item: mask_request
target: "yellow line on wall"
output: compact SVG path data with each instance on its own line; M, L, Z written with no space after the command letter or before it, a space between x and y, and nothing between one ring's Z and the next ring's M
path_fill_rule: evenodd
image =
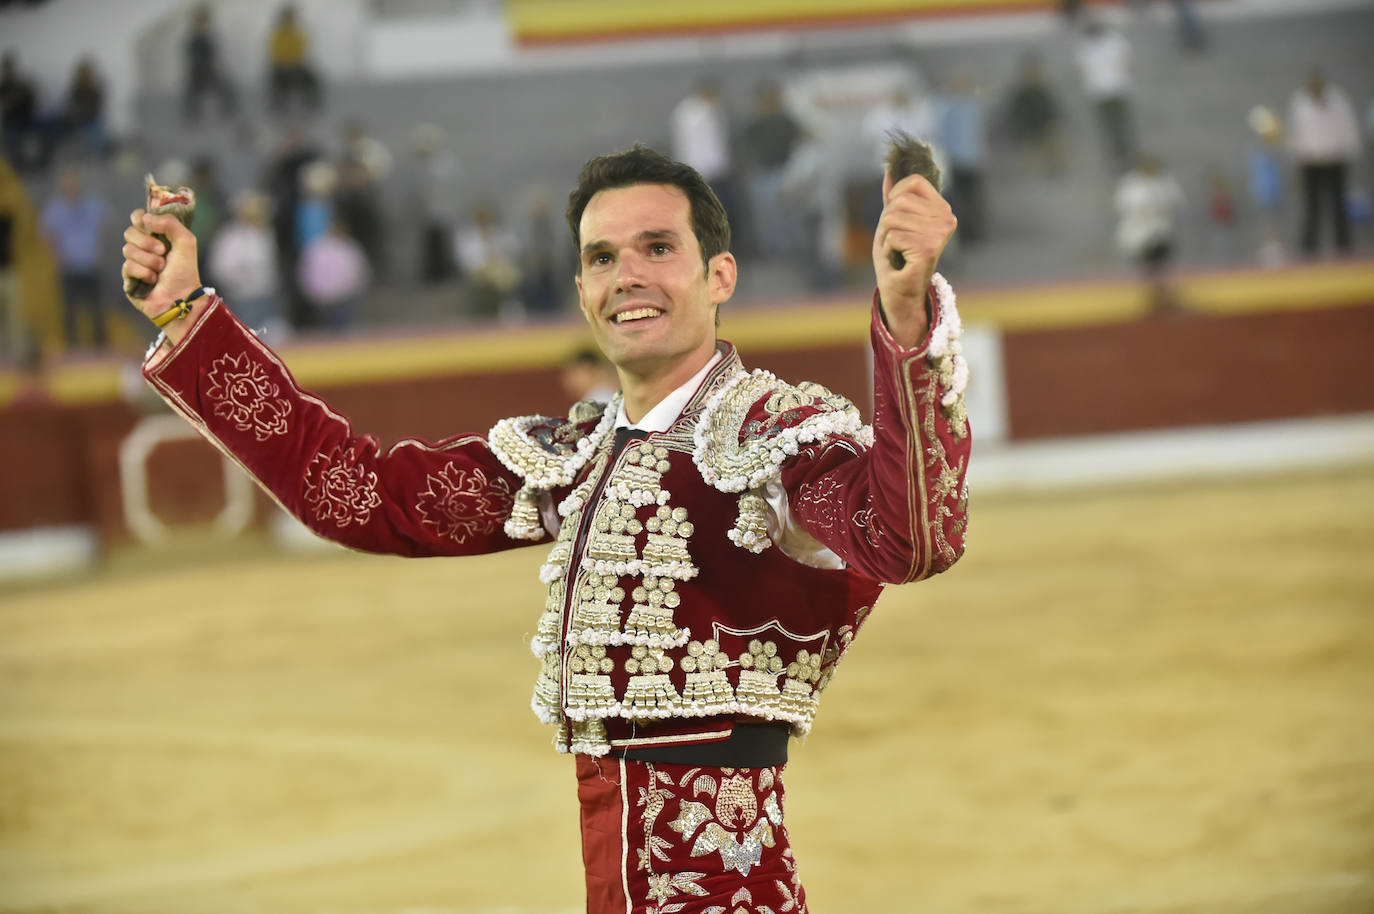
M612 37L619 35L803 24L938 14L1045 9L1052 5L1046 0L850 0L841 4L833 0L655 0L599 0L595 3L585 3L580 0L507 0L508 21L518 40L535 42Z

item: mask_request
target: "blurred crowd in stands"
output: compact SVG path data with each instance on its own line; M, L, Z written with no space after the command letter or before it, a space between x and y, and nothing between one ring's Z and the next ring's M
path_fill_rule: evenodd
M1232 258L1273 265L1315 254L1324 233L1341 253L1352 250L1352 225L1370 218L1358 168L1374 119L1371 106L1362 124L1355 102L1317 69L1295 73L1290 104L1235 112L1249 127L1250 145L1235 152L1240 169L1209 171L1206 201L1188 201L1174 171L1204 164L1166 162L1141 140L1130 38L1121 29L1065 0L1062 27L1074 31L1078 92L1052 82L1038 54L1028 49L1015 79L1004 86L980 85L976 74L955 70L930 85L898 86L863 116L861 131L872 150L872 171L858 193L826 167L832 131L846 130L790 96L781 70L732 111L716 78L708 76L664 116L673 156L694 166L708 179L729 210L738 255L790 270L817 293L838 288L867 271L868 238L882 204L876 190L887 133L900 129L930 140L943 171L945 192L959 219L958 246L972 250L997 232L987 190L992 149L1015 150L1016 181L1072 181L1084 158L1065 140L1066 98L1087 99L1114 189L1103 198L1115 221L1121 258L1140 265L1161 310L1177 306L1168 278L1181 219L1205 218L1213 244L1233 247L1239 220L1260 226L1258 250L1232 251ZM332 119L329 90L312 61L309 27L291 6L282 7L268 36L268 70L260 80L229 71L211 7L197 9L184 36L181 116L188 131L209 119L233 123L233 142L188 161L153 162L159 184L193 186L198 200L194 224L206 281L224 293L243 320L273 340L295 333L342 331L360 322L371 290L444 290L450 315L473 320L540 320L571 315L573 261L559 202L540 190L515 195L467 186L464 169L439 123L420 122L395 152L360 119ZM91 59L78 62L62 99L45 104L26 73L21 53L5 49L0 84L4 157L0 172L0 357L19 361L40 342L42 321L35 309L44 268L55 277L61 318L51 322L66 347L105 348L111 320L126 320L116 278L106 275L117 251L124 203L102 196L109 178L141 186L123 156L131 138L110 135L102 78ZM1209 38L1189 1L1173 0L1182 53L1209 54ZM394 227L403 217L413 223L413 242L398 243ZM1249 187L1231 186L1233 173L1244 174ZM20 265L51 253L46 267Z

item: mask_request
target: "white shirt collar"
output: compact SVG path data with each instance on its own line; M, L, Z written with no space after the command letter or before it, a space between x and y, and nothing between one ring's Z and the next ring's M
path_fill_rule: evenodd
M628 419L622 400L618 409L615 424L616 429L631 427L647 432L664 432L674 424L711 368L723 359L723 354L718 347L713 356L695 375L669 394L649 411L638 423L631 423Z

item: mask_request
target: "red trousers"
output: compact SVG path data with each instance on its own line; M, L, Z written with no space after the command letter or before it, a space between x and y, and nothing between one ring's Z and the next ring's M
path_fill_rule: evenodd
M783 768L730 769L640 762L611 757L576 756L588 914L806 914L805 896L783 822Z

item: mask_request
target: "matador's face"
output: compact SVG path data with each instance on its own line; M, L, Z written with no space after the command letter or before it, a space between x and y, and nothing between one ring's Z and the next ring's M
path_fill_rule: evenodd
M670 372L681 363L704 364L715 348L715 316L717 307L731 296L735 283L735 260L729 253L719 254L704 266L700 246L691 226L687 195L672 185L641 184L599 191L589 202L580 220L580 272L576 279L581 308L601 349L620 372L647 377Z

